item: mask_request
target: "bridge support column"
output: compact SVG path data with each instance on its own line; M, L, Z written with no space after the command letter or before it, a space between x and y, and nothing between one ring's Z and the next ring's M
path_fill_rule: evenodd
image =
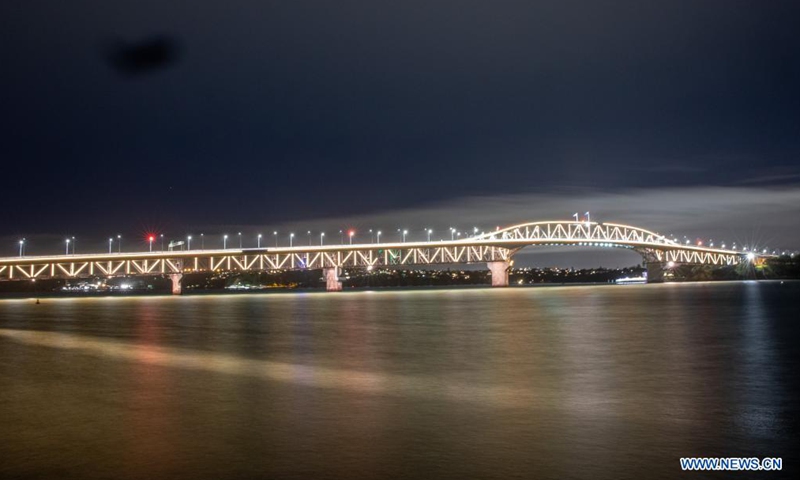
M169 276L172 282L172 295L182 295L182 290L181 281L183 274L170 274Z
M342 283L338 277L338 267L331 267L329 268L323 268L323 275L326 281L326 291L342 291Z
M509 286L509 275L508 270L510 266L510 261L496 261L492 262L488 262L487 265L491 273L492 281L492 287L505 287Z
M664 263L660 262L646 262L647 278L647 283L664 283Z

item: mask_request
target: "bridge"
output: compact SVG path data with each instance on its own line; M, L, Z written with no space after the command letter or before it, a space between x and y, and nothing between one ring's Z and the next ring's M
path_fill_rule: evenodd
M630 249L642 256L648 272L648 283L663 282L665 269L682 264L726 266L749 262L761 262L769 256L724 249L682 244L657 233L633 226L610 223L582 221L545 221L520 224L462 239L446 241L406 242L257 248L221 249L121 253L75 254L43 256L0 257L0 280L33 280L43 278L67 278L108 277L128 275L165 275L172 279L173 293L180 294L182 274L213 271L250 271L292 269L322 269L328 291L342 290L338 275L342 268L365 268L444 264L486 264L492 275L492 287L508 286L508 274L514 254L527 246L576 246Z

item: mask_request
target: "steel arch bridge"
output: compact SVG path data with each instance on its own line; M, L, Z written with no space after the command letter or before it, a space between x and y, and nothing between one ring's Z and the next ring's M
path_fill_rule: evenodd
M173 293L180 293L180 278L185 273L229 270L234 271L250 271L292 269L323 269L329 290L339 290L338 271L343 268L362 268L465 263L486 263L492 272L492 285L508 286L508 271L513 255L524 247L548 245L621 248L633 250L642 256L648 268L648 281L663 281L663 267L669 264L734 265L748 261L758 262L768 255L754 255L732 250L680 244L660 234L637 227L622 224L574 221L543 221L516 225L464 239L445 241L373 243L368 244L280 247L274 248L198 250L13 257L0 258L0 280L33 280L43 278L80 278L101 276L108 277L127 275L170 275L173 281Z

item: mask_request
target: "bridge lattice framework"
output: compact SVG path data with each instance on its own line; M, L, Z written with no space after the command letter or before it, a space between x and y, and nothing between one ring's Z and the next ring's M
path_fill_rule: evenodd
M547 245L620 248L633 250L641 255L647 265L651 281L662 280L664 266L671 262L677 264L733 265L752 260L747 254L731 250L681 244L660 234L637 227L612 223L561 221L547 221L521 224L463 239L447 241L286 247L276 248L205 250L17 257L0 258L0 280L17 280L47 278L74 278L98 276L143 275L172 275L176 293L180 291L180 275L186 273L223 270L246 271L293 269L323 269L329 290L341 289L337 272L343 268L368 268L442 264L487 263L492 273L493 286L508 285L508 271L513 255L526 246Z

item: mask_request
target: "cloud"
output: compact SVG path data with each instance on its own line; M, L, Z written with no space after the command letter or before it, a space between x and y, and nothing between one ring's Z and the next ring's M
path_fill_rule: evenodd
M794 181L800 180L800 173L790 173L788 174L784 174L766 175L747 179L739 182L740 185L760 184L781 182Z
M779 187L744 186L728 187L713 186L625 189L608 192L577 190L567 190L557 193L540 193L465 197L416 208L395 210L374 214L336 218L311 219L279 226L279 230L300 232L324 230L338 234L339 229L355 228L361 236L369 229L382 229L385 235L395 235L398 228L409 229L417 238L424 237L423 228L434 228L434 238L448 237L450 226L469 232L475 227L484 230L531 221L571 219L573 213L590 211L593 220L628 224L679 237L723 240L740 244L756 243L775 248L794 249L800 247L800 185Z
M382 231L382 240L398 240L398 229L408 229L408 240L424 240L427 227L434 229L432 239L450 238L449 227L468 233L474 229L487 230L532 221L572 219L572 213L590 211L594 221L630 224L664 234L720 243L765 247L782 250L797 250L800 246L800 185L778 187L763 186L642 188L601 191L566 189L556 193L538 193L463 197L415 208L392 210L372 214L329 218L310 218L280 225L196 225L188 227L187 232L174 232L178 240L185 233L204 231L206 248L221 247L221 233L243 232L244 247L254 246L257 233L263 233L262 246L274 245L273 231L279 231L278 242L287 245L289 232L295 233L294 244L318 243L320 232L325 231L325 243L347 242L347 230L356 230L355 241L370 242L369 229ZM522 253L534 253L526 264L583 267L632 265L639 261L638 255L627 251L530 248ZM63 236L53 235L28 236L31 254L64 252ZM80 251L105 251L107 239L81 239ZM5 237L2 244L8 245L5 255L14 256L19 238ZM147 248L145 243L125 243L126 250Z

